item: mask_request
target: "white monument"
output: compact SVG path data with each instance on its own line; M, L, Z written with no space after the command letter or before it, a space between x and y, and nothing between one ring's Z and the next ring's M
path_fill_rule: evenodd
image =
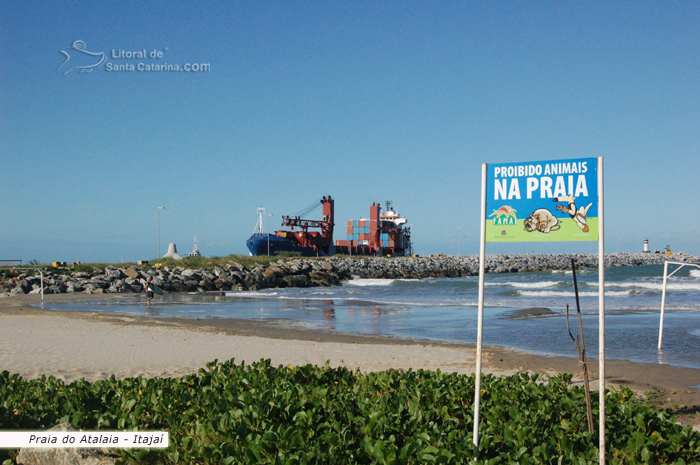
M175 260L181 260L185 257L180 256L177 252L176 244L174 243L170 243L168 247L168 251L167 252L162 258L171 258Z

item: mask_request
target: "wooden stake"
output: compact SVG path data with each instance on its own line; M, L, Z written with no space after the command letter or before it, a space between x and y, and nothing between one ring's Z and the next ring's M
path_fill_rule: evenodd
M577 349L579 360L582 365L585 394L587 409L587 418L590 435L594 434L594 428L589 383L585 349L585 345L580 307L579 297L575 267L575 260L571 259L574 283L578 317L579 327L579 333L581 341L579 345L579 335L575 339L569 328L569 306L567 303L567 316L566 320L567 324L567 330Z

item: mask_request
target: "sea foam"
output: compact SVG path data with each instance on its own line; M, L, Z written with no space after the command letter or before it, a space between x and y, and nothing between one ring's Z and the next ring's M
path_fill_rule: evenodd
M663 282L651 282L631 281L622 283L614 282L606 282L605 287L610 288L614 287L621 288L631 288L655 290L661 291L663 288ZM671 290L685 291L688 290L700 290L700 282L688 283L690 282L667 282L666 289ZM589 285L593 285L593 283L589 283Z
M517 293L522 296L529 297L571 297L575 296L575 292L571 291L526 291L518 290ZM626 291L606 291L604 295L614 297L620 297L632 295L632 290ZM593 297L598 296L598 291L588 291L586 292L579 292L579 297Z
M395 279L389 279L371 278L367 279L361 278L356 278L351 280L344 283L345 285L362 286L386 286L390 285L396 281Z
M244 298L248 297L261 298L272 297L276 297L279 295L277 292L261 291L226 291L225 294L228 297L235 297Z
M542 281L538 282L513 282L493 283L502 286L510 286L516 288L528 289L532 289L547 288L556 286L563 283L560 281Z

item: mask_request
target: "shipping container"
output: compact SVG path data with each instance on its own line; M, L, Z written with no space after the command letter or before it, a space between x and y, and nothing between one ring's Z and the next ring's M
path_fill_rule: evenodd
M391 203L387 201L387 208L384 212L379 205L375 204L370 207L370 217L356 220L348 220L347 234L348 240L354 243L347 245L344 253L348 252L352 245L352 253L360 255L367 254L378 254L380 248L384 249L383 254L411 255L410 229L404 227L406 220L397 215L391 207Z

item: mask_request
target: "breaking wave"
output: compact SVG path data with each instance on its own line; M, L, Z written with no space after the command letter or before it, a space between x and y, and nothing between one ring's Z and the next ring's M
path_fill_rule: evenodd
M543 281L541 282L511 282L491 283L487 283L487 285L496 286L508 286L516 288L530 289L547 288L556 286L563 283L560 281Z
M622 283L614 282L606 282L606 288L636 288L641 289L656 290L660 291L663 290L663 282L649 282L631 281ZM700 290L700 282L690 283L667 282L666 290L676 290L680 291L693 290ZM588 283L588 285L597 287L597 283Z
M529 297L574 297L576 292L570 291L526 291L518 290L517 293L522 296ZM611 291L605 292L605 296L616 297L632 296L632 289L627 291ZM589 291L587 292L579 292L580 297L598 297L598 291Z
M249 297L260 298L264 298L269 297L274 298L280 295L276 292L271 292L263 290L259 291L226 291L225 294L228 297L233 297L244 298Z
M344 285L363 286L388 286L392 284L398 280L394 279L368 278L355 278L351 280L344 283Z

